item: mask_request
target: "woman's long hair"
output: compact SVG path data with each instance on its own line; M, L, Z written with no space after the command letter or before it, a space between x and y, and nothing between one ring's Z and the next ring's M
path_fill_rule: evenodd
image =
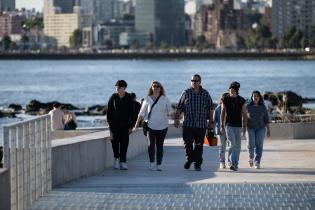
M250 100L250 105L253 105L254 104L253 95L256 94L260 97L259 98L258 105L263 105L264 103L264 102L263 98L261 94L258 90L254 90L251 95L251 100L250 98L251 102Z
M161 84L161 83L155 80L154 79L151 83L150 87L149 87L147 95L150 96L153 94L152 86L155 85L159 85L160 87L160 95L164 95L165 97L165 92L164 88Z

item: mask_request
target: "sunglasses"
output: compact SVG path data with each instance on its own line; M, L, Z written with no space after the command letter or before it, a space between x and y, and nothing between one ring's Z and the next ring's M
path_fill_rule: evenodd
M199 80L191 80L191 82L199 82Z
M160 88L160 86L158 85L152 85L153 88Z

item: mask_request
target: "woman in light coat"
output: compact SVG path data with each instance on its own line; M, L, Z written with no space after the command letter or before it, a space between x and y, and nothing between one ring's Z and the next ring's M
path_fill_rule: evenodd
M163 87L161 83L157 81L152 81L147 95L144 100L140 111L138 117L135 127L136 129L143 120L147 121L148 125L148 136L147 134L149 144L148 149L149 156L150 162L149 169L152 170L162 171L162 167L161 167L163 155L163 150L164 140L168 130L168 121L171 111L171 105L169 99L165 96L165 92ZM155 101L157 101L153 108L151 107ZM151 112L149 119L148 118L150 110ZM156 154L156 165L155 162L155 152Z

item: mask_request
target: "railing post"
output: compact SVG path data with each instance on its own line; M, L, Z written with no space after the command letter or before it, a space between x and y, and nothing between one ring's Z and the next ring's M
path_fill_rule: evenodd
M35 178L36 172L36 161L35 144L35 121L32 121L30 124L30 179L31 177L30 184L30 200L32 201L36 199L36 176Z
M17 136L16 127L10 127L9 131L10 145L10 177L11 183L10 181L11 187L11 210L17 210L18 206L17 207L18 199L17 193L18 194L17 189L18 191L17 184L17 149L16 140Z
M23 127L24 126L20 125L16 128L18 128L17 148L17 175L18 193L17 191L18 199L18 210L23 210L23 206L24 202L23 199L23 195L24 189L23 191L24 185L24 178L23 180L24 174L24 169L23 164L24 166L23 155Z
M24 164L24 190L23 194L24 198L24 202L23 207L26 208L30 205L30 148L30 123L27 123L23 125L23 131L24 131L23 135L23 139L24 157L23 156Z
M7 127L3 127L3 154L4 168L8 168L9 170L10 166L10 151L9 146L10 142L9 135L9 129Z

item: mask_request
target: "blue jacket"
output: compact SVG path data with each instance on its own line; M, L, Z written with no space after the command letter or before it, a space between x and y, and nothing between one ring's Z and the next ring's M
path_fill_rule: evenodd
M213 118L215 131L215 135L221 135L220 128L221 123L220 125L221 106L219 104L215 109L215 111L213 113Z

